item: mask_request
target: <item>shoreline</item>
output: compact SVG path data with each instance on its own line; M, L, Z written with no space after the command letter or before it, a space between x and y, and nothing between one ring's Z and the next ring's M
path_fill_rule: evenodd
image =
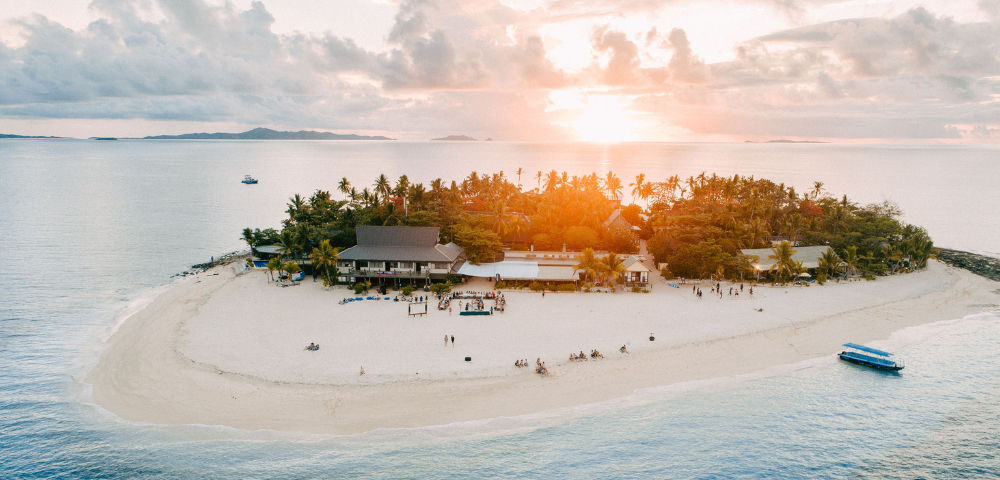
M1000 300L994 292L999 284L933 261L926 271L881 278L874 282L850 282L805 288L758 287L760 299L697 303L658 279L652 294L583 294L552 296L544 302L531 292L505 291L510 303L507 314L490 320L509 323L483 335L491 341L467 347L476 351L474 366L438 358L441 326L472 329L458 336L461 342L492 326L434 311L426 320L399 320L376 309L397 306L384 302L328 308L327 304L346 294L346 290L325 291L308 283L288 290L252 282L255 272L238 277L224 266L183 279L121 325L84 381L92 386L92 402L126 420L149 423L223 425L240 429L352 434L383 428L411 428L503 417L513 417L624 398L641 389L746 374L834 354L842 342L873 342L903 328L962 317ZM595 343L614 332L630 329L626 337L648 336L648 328L661 329L656 342L635 343L627 357L601 344L606 360L569 363L564 356L544 355L552 374L545 378L512 366L521 336L504 337L505 331L527 326L541 327L533 349L570 353L561 343ZM369 364L364 382L357 378L354 364L338 369L340 358L301 355L298 333L283 333L303 322L308 333L330 328L334 336L355 339L338 348L362 356L366 350L351 350L351 342L375 351L376 360L388 356L384 364ZM611 311L634 304L657 304L704 319L667 318L653 314L609 323L604 317L588 320L585 313L557 318L572 306L598 308L609 302ZM305 312L346 313L344 321L264 315L256 324L244 313L267 307L276 295L287 297L280 309L302 304ZM363 338L351 327L360 322L354 315L367 319L385 315L366 324L380 334ZM422 330L431 329L437 351L421 344L406 352ZM508 365L489 358L490 350L511 351ZM786 314L802 305L816 312L799 320ZM578 332L574 321L589 322L590 330L605 328L605 332ZM405 373L422 362L423 375ZM556 325L551 330L536 324L541 318ZM749 313L751 301L766 311ZM322 358L320 369L310 363Z

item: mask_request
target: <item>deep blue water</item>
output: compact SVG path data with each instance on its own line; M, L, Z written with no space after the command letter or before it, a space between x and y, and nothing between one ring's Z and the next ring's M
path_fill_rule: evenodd
M991 314L905 330L880 344L907 357L907 369L900 375L879 373L826 358L744 377L644 390L617 402L531 416L412 430L386 430L345 437L273 432L249 432L210 426L165 427L125 423L87 403L83 374L96 362L103 342L128 304L140 301L190 265L241 247L238 232L245 226L277 226L287 197L322 187L333 191L336 180L345 175L358 183L381 172L428 183L433 177L456 178L470 171L568 170L573 174L610 168L626 178L641 170L653 177L708 172L753 174L807 188L813 180L826 180L828 189L864 201L895 200L943 246L996 252L1000 221L984 213L998 210L996 147L684 145L571 145L283 142L175 142L0 141L0 478L325 478L329 477L698 478L997 478L1000 447L1000 315ZM254 188L237 183L247 172L262 179ZM938 201L925 200L932 182Z

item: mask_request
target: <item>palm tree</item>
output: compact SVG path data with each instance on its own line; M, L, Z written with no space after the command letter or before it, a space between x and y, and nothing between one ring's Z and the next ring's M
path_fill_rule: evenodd
M858 273L858 265L861 260L857 253L857 246L852 245L845 248L842 258L845 268L845 273L849 275Z
M289 280L291 280L291 276L301 271L301 267L296 263L294 261L290 261L283 264L281 268L287 272L289 276Z
M338 258L338 250L330 245L329 239L322 241L318 247L314 248L310 257L313 263L313 269L323 269L326 274L324 284L328 286L335 283L333 277L330 276L330 267L336 265Z
M518 190L520 190L522 186L521 185L521 177L523 169L519 167L516 172L518 177L518 185L517 183Z
M541 186L541 182L543 175L541 171L538 171L536 175L537 180L538 184L538 188L542 187Z
M623 259L613 252L611 252L603 258L601 269L606 276L613 282L618 281L620 284L626 269L623 263Z
M770 233L767 222L761 219L755 219L750 222L745 232L749 241L749 248L753 248L758 244L766 244Z
M510 211L506 202L502 201L497 201L492 206L491 210L493 214L492 223L494 231L499 234L502 238L510 238L511 233L515 237L521 234L526 226L522 217Z
M361 204L367 207L374 207L378 206L379 202L379 197L377 193L372 193L366 186L362 191L359 197Z
M790 274L793 266L793 257L796 252L792 247L791 243L787 241L783 241L778 245L772 248L773 254L768 256L768 260L776 260L769 271L779 279L783 279L785 275Z
M287 229L282 231L279 237L279 246L278 253L283 257L291 257L299 250L299 244L292 231Z
M832 248L828 248L818 259L818 268L829 276L834 276L839 272L843 262L837 253Z
M298 194L296 194L292 197L290 197L290 203L286 205L289 207L286 211L292 221L295 222L300 213L303 213L305 206L305 200Z
M384 174L380 174L376 181L374 185L374 193L382 199L387 199L390 194L392 190L391 184L388 179Z
M282 263L279 257L272 257L268 263L266 267L269 273L270 281L273 281L273 271L281 271L282 267Z
M583 250L580 255L575 257L578 263L573 269L581 271L584 273L584 281L586 282L596 274L599 268L599 260L595 257L593 249L588 247Z
M832 227L832 233L837 234L839 229L846 226L850 215L850 211L842 205L836 205L831 211L829 215L826 218L827 224Z
M339 191L345 195L345 199L350 199L349 195L352 189L351 185L349 181L345 176L339 182L337 187Z
M799 232L803 230L804 225L804 221L802 216L796 213L794 213L786 216L784 224L784 231L789 234L792 244L796 244Z
M796 279L803 273L807 270L804 265L803 261L799 260L794 260L789 270L792 279Z
M295 227L294 233L295 241L298 246L298 252L307 252L311 250L312 246L310 238L312 234L312 227L307 224L300 224Z
M814 200L818 200L822 194L824 190L824 182L819 181L815 181L813 186L812 193Z
M546 174L545 181L545 191L548 192L554 190L559 184L560 180L559 173L553 170Z
M635 182L629 184L630 187L632 187L633 203L635 203L636 199L641 196L643 192L646 185L645 180L645 173L641 173L636 175Z
M258 239L256 238L252 229L248 227L243 230L242 235L242 239L247 242L251 249L255 248L258 243Z
M622 189L621 180L610 171L609 171L603 182L603 187L606 193L611 196L615 200L619 200Z

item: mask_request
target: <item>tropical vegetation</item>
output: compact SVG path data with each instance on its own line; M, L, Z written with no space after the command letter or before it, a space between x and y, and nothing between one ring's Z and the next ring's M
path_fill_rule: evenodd
M377 176L370 185L355 185L345 177L336 184L337 196L320 189L307 198L297 194L290 198L281 229L244 229L243 238L250 246L275 245L284 260L312 258L315 272L332 284L338 250L354 246L357 225L440 226L442 243L454 242L465 249L468 260L475 263L498 261L504 247L541 250L608 251L621 255L638 252L639 238L647 239L647 249L657 262L667 264L671 275L690 278L724 277L739 278L753 275L754 258L741 255L740 250L769 247L786 240L791 248L801 245L828 245L832 252L820 269L829 277L840 275L882 275L922 268L933 253L933 243L923 229L900 221L901 210L889 201L861 206L844 196L837 198L827 192L820 181L805 192L769 180L737 175L730 177L702 174L683 179L675 175L658 182L641 173L627 184L613 172L575 176L562 172L526 172L519 168L513 182L502 172L481 175L475 171L460 181L431 180L427 183L414 183L404 174L394 182L384 175ZM580 271L591 281L619 278L616 267L600 267L596 256L582 255ZM799 268L787 258L771 274L786 280ZM615 210L639 231L606 222Z

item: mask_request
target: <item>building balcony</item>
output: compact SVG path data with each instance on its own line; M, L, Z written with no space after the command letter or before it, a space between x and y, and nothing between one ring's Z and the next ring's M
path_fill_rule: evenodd
M350 269L348 270L340 269L338 273L342 276L364 277L383 278L409 278L428 279L431 273L426 271L421 272L407 271L392 271L360 269Z

